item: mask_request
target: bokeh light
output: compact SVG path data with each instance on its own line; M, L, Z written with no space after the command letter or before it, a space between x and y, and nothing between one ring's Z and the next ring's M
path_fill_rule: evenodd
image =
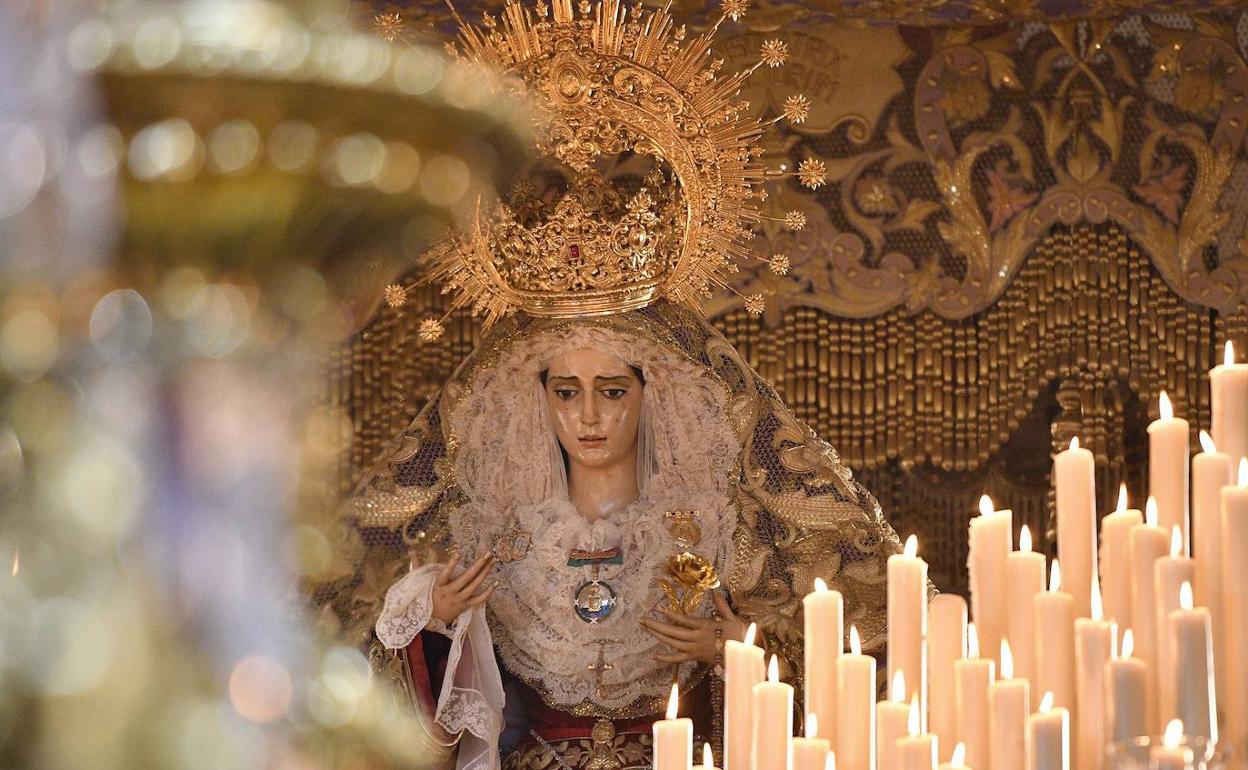
M235 710L246 719L258 723L272 722L284 716L291 703L293 690L290 674L280 661L265 655L254 655L241 659L230 673L228 685L230 700Z

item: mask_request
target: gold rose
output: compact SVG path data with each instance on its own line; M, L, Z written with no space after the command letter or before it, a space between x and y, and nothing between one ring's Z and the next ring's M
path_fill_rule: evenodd
M666 595L670 609L687 615L697 607L706 592L719 587L720 581L711 563L699 555L686 551L671 557L665 567L664 573L674 580L660 579L660 586Z

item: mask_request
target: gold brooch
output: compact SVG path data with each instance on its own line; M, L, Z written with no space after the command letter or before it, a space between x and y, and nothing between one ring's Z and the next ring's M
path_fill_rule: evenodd
M701 540L701 531L696 519L699 511L693 510L685 511L670 511L665 513L665 521L669 532L676 546L682 550L686 551L690 550L699 544Z

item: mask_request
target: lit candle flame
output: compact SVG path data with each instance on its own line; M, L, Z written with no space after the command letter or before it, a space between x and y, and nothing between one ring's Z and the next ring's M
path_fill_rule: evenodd
M768 681L772 683L779 683L779 673L777 656L773 654L768 663Z
M817 714L812 712L806 716L805 731L805 738L816 738L818 735L818 721Z
M1172 528L1170 547L1170 557L1176 557L1180 556L1183 550L1182 534L1179 526L1176 523Z
M1120 486L1120 488L1116 510L1118 512L1125 512L1128 508L1128 495L1126 483L1124 481Z
M1132 629L1128 628L1124 630L1122 638L1122 644L1121 657L1126 658L1132 657L1134 652L1134 635Z
M918 546L917 535L911 534L907 539L904 546L904 553L906 557L917 557Z
M747 646L753 646L757 631L757 627L756 623L751 622L748 627L743 640L743 644Z
M1047 713L1052 710L1054 703L1054 696L1052 691L1046 691L1041 700L1039 706L1039 713Z
M920 713L918 699L916 694L910 702L908 721L908 732L910 736L918 736L920 733Z
M1029 527L1025 524L1023 524L1020 529L1019 544L1019 550L1022 552L1031 552L1033 549L1031 533Z
M980 649L977 628L974 622L970 622L967 628L967 658L976 659L980 657Z
M1001 665L1001 679L1012 679L1014 675L1014 663L1011 649L1007 639L1001 639L1000 651Z
M673 720L677 718L678 710L678 683L673 682L670 695L666 711L666 720Z
M905 695L906 691L904 673L903 671L899 670L895 673L890 694L890 700L897 703L905 703Z
M987 494L981 496L979 503L979 511L982 516L987 516L993 513L995 509L993 502Z
M703 753L703 766L707 768L711 768L714 766L713 761L713 756L711 748L709 744L704 742Z
M849 641L850 650L853 655L861 655L861 638L855 624L850 626Z
M1184 726L1181 719L1172 719L1167 724L1163 736L1163 746L1170 748L1178 747L1182 741Z
M1158 506L1155 497L1151 495L1147 499L1145 509L1145 522L1147 526L1154 527L1158 526L1159 518Z
M1174 413L1173 406L1166 392L1162 390L1159 395L1159 420L1169 420L1173 419Z
M966 747L964 742L959 741L955 746L951 756L951 764L955 766L963 766L965 762L966 751Z
M1049 592L1055 592L1060 591L1061 585L1061 574L1060 565L1058 559L1054 559L1051 564L1050 578L1049 583Z
M14 557L12 565L12 576L16 577L20 569L20 551L15 551Z
M813 583L815 593L816 592L825 592L829 589L826 583L821 577L815 577Z
M1069 444L1069 449L1074 450L1079 449L1080 443L1078 437L1074 436L1071 440Z
M1104 617L1103 599L1100 585L1099 578L1094 578L1092 582L1090 608L1091 619L1095 621L1101 621Z
M1190 610L1194 608L1194 600L1192 587L1190 581L1183 581L1180 588L1179 597L1179 605L1182 610Z
M1248 487L1248 457L1241 458L1237 474L1238 486L1243 487Z
M1217 451L1215 443L1207 430L1202 429L1199 433L1199 441L1204 452L1211 455Z
M1224 365L1229 367L1235 363L1235 355L1233 342L1229 340L1225 342L1224 351Z

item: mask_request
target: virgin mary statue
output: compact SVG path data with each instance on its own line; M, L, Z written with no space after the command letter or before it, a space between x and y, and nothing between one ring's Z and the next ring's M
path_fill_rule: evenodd
M723 644L751 635L802 693L802 599L818 577L844 597L846 627L855 625L869 650L885 639L885 561L901 547L872 495L856 482L833 449L790 413L776 393L691 305L743 250L752 188L764 177L753 161L760 123L728 108L733 90L707 98L709 37L682 43L665 11L624 11L612 0L600 4L559 2L531 13L513 4L498 32L466 27L460 39L469 56L518 74L540 108L539 147L574 170L565 194L545 211L504 207L469 234L451 236L433 250L427 271L493 325L480 343L348 501L347 522L361 547L357 570L403 563L372 623L376 642L401 663L401 682L425 717L445 763L459 768L606 769L649 765L651 724L663 713L675 682L681 714L694 717L697 740L719 745L723 711ZM656 164L643 181L608 182L592 163L610 153L644 155ZM418 540L423 546L409 566L405 547Z

